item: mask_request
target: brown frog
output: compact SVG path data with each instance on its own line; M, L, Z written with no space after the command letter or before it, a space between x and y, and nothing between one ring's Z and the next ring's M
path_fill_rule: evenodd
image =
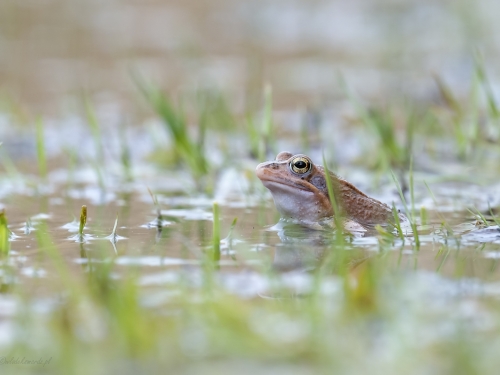
M259 164L256 169L256 175L271 192L276 206L282 218L315 226L333 222L332 218L334 213L329 197L325 175L325 170L322 166L314 164L308 156L301 154L294 155L288 152L282 152L277 155L276 160ZM344 229L350 231L366 231L378 224L383 226L394 221L394 217L391 208L387 205L375 199L369 197L350 183L330 172L330 177L343 221ZM404 215L398 214L402 222L408 221Z

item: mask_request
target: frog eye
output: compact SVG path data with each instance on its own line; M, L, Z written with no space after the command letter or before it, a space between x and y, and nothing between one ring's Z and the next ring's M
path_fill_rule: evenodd
M290 167L293 172L297 174L304 174L311 170L312 165L311 161L306 157L302 156L296 156L290 163Z

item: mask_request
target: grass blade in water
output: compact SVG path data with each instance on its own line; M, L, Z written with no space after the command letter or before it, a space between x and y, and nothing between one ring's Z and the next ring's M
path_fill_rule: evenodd
M337 234L342 233L343 227L342 218L340 217L341 211L340 213L339 203L335 194L335 189L333 185L334 183L331 178L331 174L327 165L325 157L323 153L323 166L325 173L327 188L329 196L330 201L333 209L334 215L334 220L335 226L337 230ZM336 237L340 243L343 243L343 239L342 235L337 235Z
M79 227L78 236L81 242L83 242L83 236L84 238L83 230L86 224L87 218L87 209L86 205L83 205L81 209L80 220Z
M409 208L400 184L396 176L392 170L391 175L395 185L399 194L404 207L405 213L410 223L414 237L416 250L419 250L420 246L420 241L418 231L417 232L416 220L414 216L414 209L410 210ZM413 172L411 166L410 172L411 178L410 176L412 203L413 208Z
M135 79L136 83L148 102L160 117L166 129L171 135L174 141L174 147L176 152L189 167L194 178L198 182L203 177L208 174L210 168L204 152L204 145L192 139L189 133L186 117L182 110L175 107L171 100L166 96L157 88L147 84L137 76Z
M117 215L114 224L114 226L111 234L108 236L106 237L114 244L116 244L117 240L117 236L116 232L118 220L118 213Z
M220 232L219 211L219 207L217 202L214 202L213 207L213 257L214 263L216 263L220 261Z
M0 255L8 255L10 247L9 238L10 232L7 225L7 219L5 213L6 212L2 210L0 213Z

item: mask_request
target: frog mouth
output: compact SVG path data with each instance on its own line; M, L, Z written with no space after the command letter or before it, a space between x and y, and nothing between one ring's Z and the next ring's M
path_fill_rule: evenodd
M261 179L262 182L265 187L272 191L275 190L279 190L286 191L290 193L294 193L298 190L309 193L314 193L310 190L312 189L307 189L306 187L292 183L289 182L285 180L269 179Z

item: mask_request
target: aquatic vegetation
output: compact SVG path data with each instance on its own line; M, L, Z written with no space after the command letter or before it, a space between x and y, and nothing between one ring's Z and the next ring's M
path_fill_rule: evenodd
M400 185L394 173L392 173L392 177L397 189L405 210L405 212L410 223L415 241L415 248L418 250L420 246L419 234L418 234L416 218L414 198L413 173L412 162L409 173L410 179L410 189L411 209L409 209L404 194ZM397 228L400 233L403 233L400 222L397 218L396 223ZM396 217L396 210L393 206L393 213Z
M0 212L0 254L3 255L8 255L10 247L9 239L10 235L10 230L9 232L8 225L6 215L4 210L3 210L1 211Z
M163 373L356 374L497 373L500 344L500 231L499 227L500 119L494 61L464 54L471 42L494 46L494 37L483 43L481 38L499 26L480 22L479 4L372 4L357 1L332 18L330 2L308 6L298 2L228 4L133 4L133 12L108 3L103 14L100 2L74 10L56 2L48 7L0 3L0 46L24 46L21 62L1 63L0 126L0 312L0 362L2 373L110 374ZM391 208L387 226L376 226L370 235L356 236L332 230L332 222L315 229L279 220L272 198L255 177L255 167L280 149L304 154ZM335 179L325 179L336 229L342 227L342 213ZM124 62L145 71L151 82L132 76L122 74ZM41 357L44 364L18 366L4 362ZM78 41L66 39L58 20L70 23ZM362 37L370 35L370 48L356 42L356 33L337 31L359 30ZM434 34L446 31L458 37L456 41L445 34L441 45ZM49 35L57 56L43 50ZM17 76L30 91L10 86ZM29 102L46 94L50 104ZM109 29L122 39L108 43ZM357 23L370 15L369 30ZM111 88L113 80L124 78L123 86ZM344 80L340 89L335 78L337 70ZM424 53L444 46L440 55ZM43 60L29 58L41 49ZM224 28L209 30L222 19ZM139 25L130 37L129 25ZM77 209L81 215L67 223ZM434 76L420 69L436 69ZM399 210L411 223L402 222ZM117 62L107 58L118 52Z
M59 179L65 182L53 191L72 191L89 185L114 190L116 197L108 203L84 204L68 194L64 203L81 206L80 217L68 227L76 233L70 242L57 223L67 212L30 220L34 231L24 231L13 238L5 220L3 244L16 250L11 258L18 268L3 264L0 290L25 296L27 303L34 298L28 286L34 280L48 290L43 314L28 306L20 316L10 315L8 320L32 333L29 346L22 335L13 335L5 345L13 355L52 357L59 368L106 373L123 361L131 361L140 369L172 371L199 363L211 369L216 358L225 364L243 359L256 366L269 361L282 364L287 373L291 362L307 371L340 371L351 367L363 372L374 365L388 369L408 367L407 352L422 363L431 360L444 367L459 354L448 346L455 338L468 348L472 341L459 335L461 327L472 319L469 335L477 340L485 334L476 327L484 313L492 322L487 334L500 333L500 320L495 316L498 272L497 262L499 238L489 200L470 205L464 196L452 196L452 204L458 202L474 210L472 217L489 226L484 233L461 207L448 208L444 202L450 193L442 182L422 172L420 159L401 144L395 122L364 109L381 149L377 175L363 174L386 182L386 202L391 203L395 228L377 226L375 236L360 237L277 224L271 202L256 189L242 189L214 204L213 196L169 188L180 175L178 168L170 168L166 176L155 171L137 178L131 165L134 150L121 137L115 154L118 174L95 155L83 159L90 167L77 163L75 150L71 151L70 170ZM245 129L230 129L230 112L219 96L200 96L195 112L202 115L202 140L193 137L184 112L156 89L148 92L173 139L175 151L195 179L217 178L217 165L209 165L204 149L210 136L219 130L248 138L248 144L231 159L231 143L225 151L223 165L253 169L258 162L245 155L264 156L274 147L281 126L274 123L270 89L266 92L261 121ZM342 227L334 180L325 180L334 212L335 227ZM15 216L16 229L28 217L36 218L32 208L39 202L28 196L23 213ZM86 109L98 154L102 139L93 108ZM39 172L51 184L45 152L37 152ZM467 360L470 366L495 359L487 350ZM402 226L397 208L400 204L410 221L411 231ZM37 151L46 149L40 121L36 138ZM37 256L28 253L26 261L17 255L34 242ZM230 181L232 189L241 183L246 170ZM369 343L379 340L387 343L375 352ZM421 147L413 128L411 147ZM304 131L299 126L288 133L295 138ZM445 355L436 359L432 352L438 346ZM467 312L467 301L476 303L472 314ZM330 170L324 152L322 158L326 172ZM435 330L444 331L451 327L450 334L437 334ZM365 168L373 167L373 160L366 160ZM407 113L408 121L415 121L413 113ZM335 172L345 166L335 162ZM88 209L95 213L88 222ZM388 362L380 362L381 351ZM56 200L58 192L47 198ZM93 175L89 183L82 179ZM372 186L368 179L360 183ZM120 237L117 210L120 218Z
M372 166L382 172L386 172L391 169L396 171L401 177L401 183L406 186L405 179L403 173L408 169L412 153L414 136L417 120L414 108L407 108L403 115L406 117L403 124L398 124L390 108L367 108L361 104L359 100L346 86L343 81L344 90L345 94L355 109L363 126L378 139L378 146L369 149ZM401 127L403 127L404 137L403 141L400 139Z
M183 113L181 107L176 108L171 100L163 93L159 89L140 80L136 76L136 83L150 105L160 117L165 127L169 132L173 140L173 149L181 160L186 163L197 183L200 183L202 178L208 174L209 170L209 164L206 158L205 151L204 139L206 121L198 121L198 138L194 139L190 133L185 113Z
M337 197L335 192L337 188L334 188L330 170L329 170L324 154L323 155L323 166L325 173L325 177L328 193L332 208L333 208L335 228L339 231L343 226L342 216L339 207L339 202L337 201ZM340 247L343 243L343 236L337 233L337 237Z
M84 232L85 227L87 220L87 206L83 205L81 208L79 220L77 222L76 219L71 223L65 225L64 227L68 228L70 231L74 231L73 228L74 227L78 228L76 234L72 236L69 237L69 239L76 241L74 242L83 243L87 241L88 237Z
M436 76L435 80L442 98L451 112L449 116L440 116L440 120L441 126L451 128L453 137L456 143L459 159L465 161L479 157L483 157L483 148L488 147L499 139L498 125L500 117L499 109L484 68L484 62L480 56L476 53L474 70L472 74L470 89L468 93L466 101L459 100L453 92L442 79Z
M87 208L84 204L81 209L80 217L80 221L78 233L79 236L83 237L83 230L85 226L87 219Z
M125 239L124 237L120 236L117 234L118 218L118 213L115 220L113 227L112 232L109 236L105 237L110 240L113 245L116 245L117 241L120 240ZM114 247L115 252L116 254L116 247Z
M212 250L214 263L218 263L220 260L221 253L220 255L220 225L219 206L217 202L214 202L213 207L213 223L212 244L213 248Z
M458 243L451 238L462 230L440 209L443 196L439 191L422 193L410 162L408 201L394 175L394 182L412 225L415 243L408 241L396 219L397 235L379 227L377 236L359 239L298 228L295 233L285 232L277 246L277 232L270 231L258 222L257 210L262 209L265 224L275 223L268 206L257 208L248 205L250 197L243 196L239 207L186 198L176 205L171 199L167 210L161 211L159 200L170 196L156 189L141 205L135 200L132 215L120 214L121 227L128 232L126 240L117 241L118 219L114 210L104 209L104 221L88 221L86 205L82 208L76 230L80 239L91 234L93 241L68 244L54 238L60 235L48 219L32 222L36 229L13 242L16 252L34 235L41 256L32 272L25 266L13 271L23 282L17 285L2 276L4 285L12 285L30 296L26 285L33 279L49 288L48 301L55 292L61 296L42 313L27 307L21 316L9 316L9 320L31 333L29 346L23 336L13 336L7 345L12 355L52 357L53 365L63 369L78 368L99 373L110 372L119 362L132 361L140 370L173 371L200 363L211 370L215 359L226 365L245 357L245 362L257 367L270 362L282 364L287 372L292 364L310 371L341 371L346 368L366 370L375 363L378 368L407 368L408 360L396 353L410 353L422 363L431 359L439 366L447 366L459 354L448 346L456 338L465 346L472 345L470 340L459 335L460 327L472 320L476 325L485 313L492 322L487 334L500 332L500 325L496 315L495 284L488 281L496 279L495 259L485 258L498 250L491 241L479 250L473 236ZM483 350L476 357L467 359L471 366L495 360L489 350ZM433 197L436 208L421 208L422 197ZM155 233L143 226L150 214L155 216ZM176 210L183 210L184 214L164 227L163 223ZM469 337L481 339L486 334L470 325ZM473 308L472 318L466 305L486 300L489 306ZM327 181L332 206L336 207L335 185ZM197 211L207 215L186 221L185 214ZM378 340L387 342L375 353L369 343ZM226 232L233 242L227 249L221 234ZM430 348L442 347L442 356L436 357ZM427 223L431 229L420 228L416 223L420 215L421 225ZM378 360L381 350L388 359L384 364ZM438 334L435 330L446 330L451 326L450 334ZM485 272L469 268L470 261ZM236 214L241 225L234 232ZM488 345L497 347L500 343L488 341Z

